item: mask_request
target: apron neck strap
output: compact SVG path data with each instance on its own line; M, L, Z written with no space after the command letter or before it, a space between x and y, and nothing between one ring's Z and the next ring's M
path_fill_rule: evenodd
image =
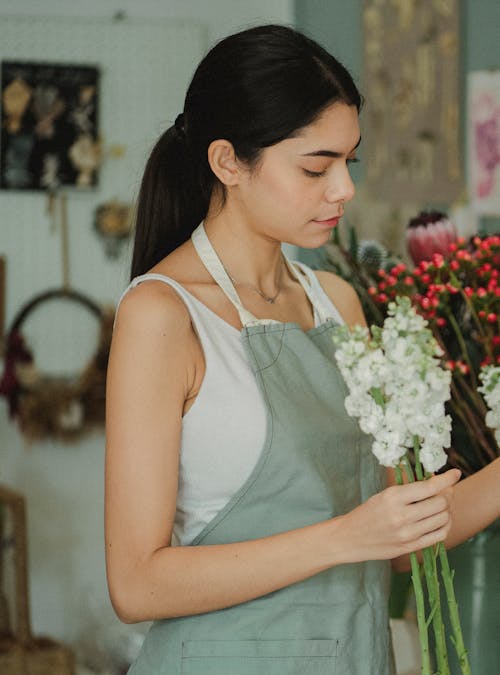
M227 297L237 310L243 326L270 320L260 320L256 317L244 307L231 280L222 263L211 243L206 232L202 221L190 236L195 249L205 267ZM296 278L303 288L309 300L318 313L322 322L324 319L322 308L316 300L312 291L310 280L293 265L283 252L284 260L291 274Z
M211 243L206 233L204 226L202 221L194 231L191 236L192 242L203 264L224 293L235 307L238 312L242 325L247 326L248 324L258 322L258 319L243 306L234 286L221 261Z

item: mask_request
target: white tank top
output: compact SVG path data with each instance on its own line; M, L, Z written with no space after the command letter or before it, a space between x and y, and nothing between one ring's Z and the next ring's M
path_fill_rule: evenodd
M255 377L248 362L240 337L240 331L227 323L174 280L160 274L145 274L134 279L121 297L130 289L145 281L156 280L167 284L175 290L186 305L203 350L206 370L197 398L183 418L182 427L177 500L172 545L185 545L190 543L226 504L250 475L261 453L266 433L266 411ZM286 262L303 285L303 277L297 269L301 269L307 280L307 293L313 303L315 325L322 323L326 317L344 321L320 285L313 271L301 263Z

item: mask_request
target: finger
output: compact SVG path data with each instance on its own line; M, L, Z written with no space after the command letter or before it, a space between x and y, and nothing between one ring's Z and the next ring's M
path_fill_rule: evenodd
M450 501L447 494L444 491L439 494L413 503L407 506L407 516L411 522L416 522L442 512L448 510Z
M421 520L414 524L411 529L412 539L420 539L425 536L446 527L450 521L450 517L449 512L445 510Z
M448 535L449 531L449 526L447 523L445 526L427 534L421 537L415 544L414 551L421 550L427 547L435 545L436 543L445 541Z
M460 470L456 469L451 469L444 473L422 481L418 481L402 486L405 490L406 503L416 502L431 497L452 486L457 483L460 478L461 474Z

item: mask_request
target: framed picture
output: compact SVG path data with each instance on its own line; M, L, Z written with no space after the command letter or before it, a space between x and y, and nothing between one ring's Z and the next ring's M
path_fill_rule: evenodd
M95 66L72 65L11 61L3 61L1 65L1 104L0 188L19 190L53 190L61 186L73 186L77 188L90 188L97 185L100 159L98 136L98 93L99 71Z
M442 0L434 2L418 2L386 0L364 0L362 7L363 26L364 76L363 92L366 100L363 115L363 144L369 158L366 177L367 187L372 195L394 204L413 202L422 204L452 202L462 193L464 185L461 153L459 92L460 0Z
M468 74L468 117L467 124L468 146L468 191L474 211L480 215L500 216L500 70L495 71L476 71Z

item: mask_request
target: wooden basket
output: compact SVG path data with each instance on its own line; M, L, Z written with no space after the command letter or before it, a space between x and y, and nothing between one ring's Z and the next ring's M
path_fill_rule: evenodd
M0 505L10 510L14 533L15 598L14 618L15 628L13 632L9 630L0 635L0 675L74 675L75 671L73 654L68 647L48 638L32 636L30 622L27 563L27 548L25 502L23 496L0 484ZM2 564L0 559L0 592L3 588Z

